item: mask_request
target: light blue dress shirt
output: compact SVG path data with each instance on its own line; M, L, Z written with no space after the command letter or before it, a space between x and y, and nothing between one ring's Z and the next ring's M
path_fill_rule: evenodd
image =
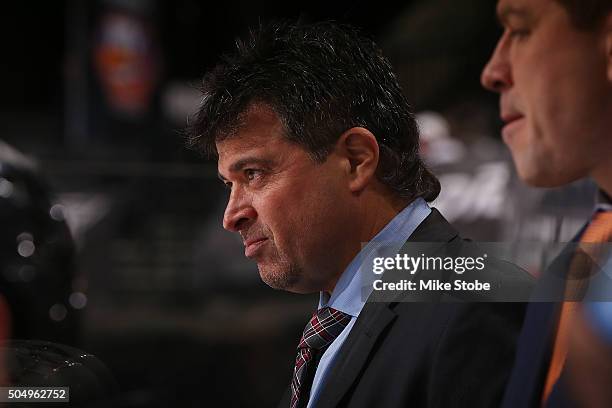
M322 355L314 377L309 400L307 408L314 408L327 377L342 345L348 336L367 300L373 289L372 285L375 279L379 279L379 275L375 275L371 270L373 257L391 257L395 255L418 226L432 211L422 198L417 198L390 221L369 243L365 244L361 250L342 274L330 296L325 292L321 292L320 296L319 309L328 306L348 314L352 317L349 323L337 338L330 345Z

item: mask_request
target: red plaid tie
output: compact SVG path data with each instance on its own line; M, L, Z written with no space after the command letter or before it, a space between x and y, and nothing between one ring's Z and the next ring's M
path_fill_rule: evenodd
M314 356L317 351L322 352L343 330L351 320L351 316L342 312L329 307L325 307L314 313L311 319L305 328L298 347L297 356L291 386L292 395L291 397L290 408L296 408L300 399L300 394L306 390L309 385L307 383L307 373L315 367L310 368Z

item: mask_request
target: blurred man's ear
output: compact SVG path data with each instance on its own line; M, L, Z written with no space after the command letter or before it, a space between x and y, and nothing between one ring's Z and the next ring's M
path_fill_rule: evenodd
M359 192L366 188L367 186L375 176L379 158L379 147L375 136L367 129L360 127L354 127L344 132L340 137L336 146L337 153L346 159L349 181L349 187L352 192Z

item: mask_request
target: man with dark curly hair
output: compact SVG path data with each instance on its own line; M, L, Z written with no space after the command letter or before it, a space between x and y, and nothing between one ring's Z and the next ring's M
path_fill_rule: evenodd
M418 127L390 65L377 46L353 28L329 22L306 25L277 24L259 28L204 77L202 102L191 128L191 145L218 157L218 174L230 192L222 226L242 236L246 256L256 262L262 279L271 287L299 293L321 293L319 306L300 340L291 384L280 405L284 407L397 407L494 406L499 400L511 365L516 335L522 323L523 305L438 301L402 302L397 299L372 300L376 274L366 270L371 253L394 255L408 242L434 242L443 245L463 245L463 241L438 211L427 206L440 192L440 183L419 158ZM512 267L503 276L522 276Z

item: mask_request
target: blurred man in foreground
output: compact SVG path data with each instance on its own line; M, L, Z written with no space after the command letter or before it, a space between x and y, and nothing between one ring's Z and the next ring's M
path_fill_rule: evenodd
M298 293L320 292L320 303L299 344L292 382L281 402L281 407L393 407L494 406L499 402L513 356L515 338L522 321L523 305L517 304L450 302L432 301L412 303L386 300L372 302L372 264L366 262L376 242L384 242L390 256L395 254L409 241L461 246L463 242L440 213L426 205L440 193L438 179L426 169L418 154L418 128L389 64L375 44L350 27L322 23L311 25L272 25L255 32L204 78L204 97L192 129L191 145L218 156L218 171L230 194L222 226L242 236L246 256L256 261L262 279L271 287ZM491 276L515 277L519 285L527 285L516 268L508 265L503 271L491 270Z
M485 87L500 94L500 114L505 125L502 131L503 139L510 149L520 177L532 186L549 187L561 186L584 177L592 177L600 188L599 201L591 219L574 240L583 244L610 242L612 237L612 106L612 3L608 0L499 0L496 13L504 28L504 32L482 75L482 82ZM504 400L505 407L571 406L571 397L566 394L567 369L571 369L573 356L570 343L584 344L584 339L570 339L587 333L576 328L585 327L585 316L578 302L568 301L569 283L560 297L565 296L565 302L531 304L521 337L515 367ZM555 265L560 265L567 282L573 282L577 252L560 256Z

